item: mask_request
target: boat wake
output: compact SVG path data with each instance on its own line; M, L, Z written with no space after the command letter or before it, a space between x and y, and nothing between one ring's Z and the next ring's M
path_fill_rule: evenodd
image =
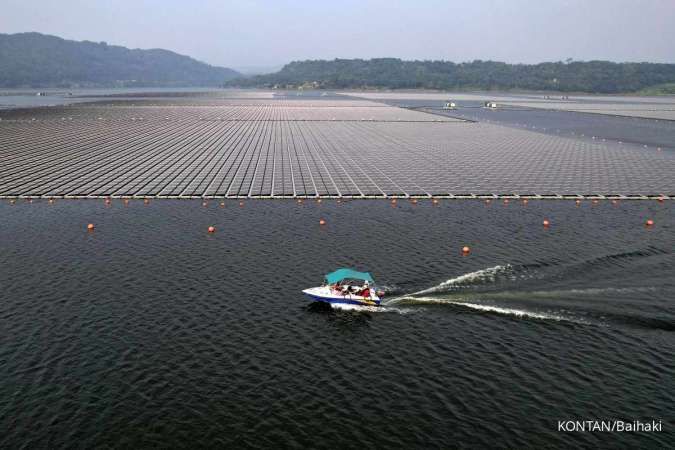
M456 276L430 287L412 292L395 285L389 286L386 291L391 296L384 298L381 307L343 306L338 308L358 311L399 312L425 311L424 306L443 305L480 314L503 315L515 318L573 323L605 327L611 324L618 324L653 329L673 330L675 322L669 317L662 317L663 306L652 300L663 296L662 289L670 289L649 278L626 286L620 272L615 274L617 260L623 264L627 259L659 257L663 252L651 250L619 253L565 263L556 260L535 262L528 264L503 264L485 268ZM659 310L648 312L643 309L646 303ZM597 275L589 286L589 272ZM608 265L612 268L612 273L607 274ZM664 264L658 259L655 264Z
M471 285L492 283L499 277L513 272L513 266L508 265L499 265L461 275L450 279L430 288L419 291L408 295L413 296L424 295L450 291L459 289ZM395 298L389 301L394 301L398 299Z
M527 319L562 321L566 321L578 323L586 323L586 321L570 317L563 313L534 311L527 309L486 304L487 299L498 299L503 296L506 300L510 296L521 298L529 294L521 291L517 293L507 290L494 290L496 285L503 281L515 281L529 278L538 277L526 266L514 266L510 264L492 266L491 267L456 276L429 288L385 300L383 304L386 308L395 305L447 305L474 310L484 313L505 315ZM487 291L482 292L474 290L481 287L487 288ZM468 292L471 288L474 292Z
M585 323L587 322L558 314L537 312L521 309L503 307L476 303L463 300L459 300L436 297L403 296L395 299L397 304L414 305L429 305L433 304L440 305L449 305L476 310L481 312L513 316L520 318L560 321L566 321L578 323Z

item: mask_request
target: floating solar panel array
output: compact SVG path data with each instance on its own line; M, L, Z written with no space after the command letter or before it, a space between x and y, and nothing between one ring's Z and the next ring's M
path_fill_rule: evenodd
M258 197L322 196L364 197L449 196L669 196L675 194L675 154L631 145L560 137L482 123L474 123L363 100L264 98L222 98L199 95L194 97L117 99L81 105L1 112L0 119L0 196L89 197L107 196L168 197Z

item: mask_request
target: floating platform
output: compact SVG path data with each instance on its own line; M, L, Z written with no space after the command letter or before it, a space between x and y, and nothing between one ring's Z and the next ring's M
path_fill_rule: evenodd
M0 112L0 198L85 198L108 197L131 198L449 198L526 198L545 199L586 198L646 199L675 197L675 153L636 145L560 137L491 124L470 122L364 100L267 98L237 99L202 97L113 99L87 104Z

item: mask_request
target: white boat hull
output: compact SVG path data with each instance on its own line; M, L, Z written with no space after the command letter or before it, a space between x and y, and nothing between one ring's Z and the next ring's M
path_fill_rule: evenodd
M370 289L371 294L370 297L365 297L353 294L347 294L343 295L334 291L329 286L322 286L303 290L302 292L317 301L329 303L342 304L362 305L367 306L380 306L381 300L376 294L374 289Z

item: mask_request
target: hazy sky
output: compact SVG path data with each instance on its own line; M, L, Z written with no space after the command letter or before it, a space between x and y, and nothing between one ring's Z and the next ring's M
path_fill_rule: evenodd
M0 0L0 33L37 31L70 39L100 41L136 48L166 48L214 64L237 68L255 66L265 67L282 65L292 60L345 58L396 57L407 59L443 59L457 62L482 59L529 63L573 58L578 60L605 59L620 61L675 62L675 0L429 0L407 1L385 0L304 1L150 0Z

